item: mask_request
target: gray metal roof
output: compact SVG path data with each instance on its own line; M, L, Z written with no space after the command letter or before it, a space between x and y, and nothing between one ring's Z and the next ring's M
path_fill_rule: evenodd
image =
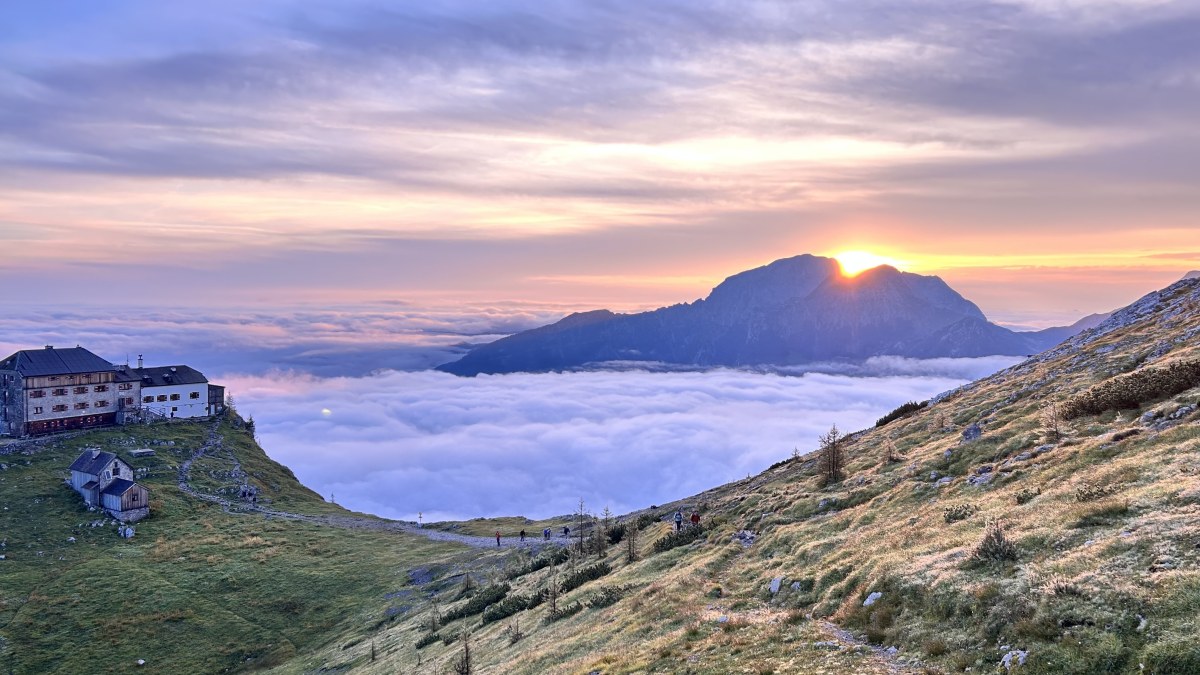
M47 347L43 349L19 351L0 362L0 370L13 370L18 372L24 377L77 374L108 371L112 371L116 368L110 363L82 347L62 348Z
M73 463L69 469L92 475L99 475L107 464L117 457L112 452L101 451L85 450Z
M141 380L143 387L165 386L187 384L200 384L208 382L207 378L200 372L188 366L182 365L170 366L139 368L130 369L129 372Z
M123 478L119 478L112 481L101 493L104 495L116 495L118 496L123 494L136 485L135 482Z

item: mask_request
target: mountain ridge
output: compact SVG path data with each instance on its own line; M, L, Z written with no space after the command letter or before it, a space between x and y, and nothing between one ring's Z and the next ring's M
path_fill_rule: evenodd
M1084 319L1072 326L1020 333L989 322L981 310L938 277L914 274L883 265L850 277L843 275L836 259L803 254L732 275L712 289L707 298L632 314L617 314L604 309L572 314L555 323L521 332L474 348L457 361L438 366L439 370L459 375L565 370L607 361L647 361L696 366L794 365L818 361L892 355L922 358L1028 354L1042 351L1087 326Z

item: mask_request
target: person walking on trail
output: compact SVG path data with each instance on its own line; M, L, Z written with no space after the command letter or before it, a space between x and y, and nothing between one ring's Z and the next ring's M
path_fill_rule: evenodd
M690 517L690 521L693 527L699 526L700 520L699 512L693 511Z
M674 515L674 519L676 531L681 531L682 527L683 517L681 510L677 510L677 511Z
M519 536L520 542L524 542L526 538L526 530L522 529L519 534Z
M499 530L498 529L495 533L496 543L497 547L501 547L501 534Z
M563 536L565 537L569 537L570 533L570 528L564 525L563 530Z
M545 541L549 541L551 536L551 531L549 527L543 529L543 537Z

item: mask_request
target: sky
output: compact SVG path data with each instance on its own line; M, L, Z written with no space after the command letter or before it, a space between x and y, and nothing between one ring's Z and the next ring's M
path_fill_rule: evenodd
M310 313L399 302L422 307L537 307L536 312L594 307L643 308L697 299L727 275L796 254L867 250L896 259L904 269L941 276L996 321L1042 327L1121 306L1200 267L1200 120L1200 3L1151 0L671 1L653 2L522 0L401 3L343 0L156 2L132 0L59 0L6 6L0 39L0 283L11 290L4 304L72 309L116 304L169 310L298 307Z

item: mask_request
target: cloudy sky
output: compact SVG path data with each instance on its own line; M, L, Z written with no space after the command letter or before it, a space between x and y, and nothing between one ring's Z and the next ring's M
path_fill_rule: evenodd
M22 290L7 303L71 305L104 302L179 307L295 304L535 302L568 306L642 307L696 299L726 275L796 253L868 249L896 259L915 272L938 273L995 319L1049 324L1124 304L1200 265L1195 219L1200 210L1200 6L1193 0L865 0L861 2L533 0L390 2L343 0L157 2L130 0L60 0L7 5L0 35L0 283Z

